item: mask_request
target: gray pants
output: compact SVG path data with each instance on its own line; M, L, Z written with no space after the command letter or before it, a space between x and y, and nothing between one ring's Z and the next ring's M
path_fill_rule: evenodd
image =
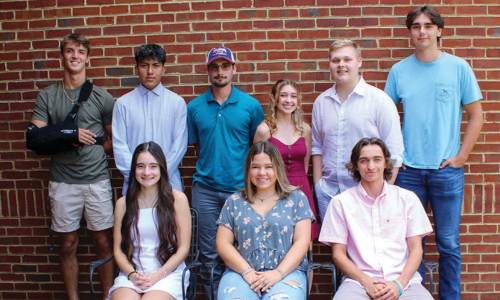
M336 300L343 300L347 299L352 300L371 300L370 296L366 292L361 286L354 282L343 282L340 286L333 299ZM397 299L400 300L433 300L433 298L429 292L420 284L411 284L409 288Z
M210 264L215 262L218 257L215 244L216 240L217 227L216 222L219 218L220 212L227 198L234 193L231 192L219 191L208 187L197 182L193 185L192 194L192 206L198 211L198 230L200 255L199 259L202 264L200 270L201 281L204 288L206 299L213 300L217 299L217 292L222 270L220 266L214 269L214 281L215 299L211 299L210 272Z

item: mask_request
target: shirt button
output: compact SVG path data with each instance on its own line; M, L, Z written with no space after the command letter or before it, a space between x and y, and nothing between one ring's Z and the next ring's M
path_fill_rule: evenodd
M288 163L291 163L291 160L288 160Z
M289 172L291 169L290 167L287 168Z
M220 117L221 117L221 114L217 115Z
M291 149L291 146L286 147L289 149Z

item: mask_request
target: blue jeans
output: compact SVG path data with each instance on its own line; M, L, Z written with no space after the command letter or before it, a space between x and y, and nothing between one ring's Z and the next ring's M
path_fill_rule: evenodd
M219 191L208 187L195 181L192 191L192 206L198 211L198 228L199 246L200 254L199 259L202 264L200 268L200 275L206 298L210 300L216 300L211 298L210 273L211 268L210 264L215 263L218 257L215 244L216 240L217 227L216 222L219 218L220 212L227 198L234 193L231 192ZM215 295L217 295L217 289L222 272L221 266L219 266L214 269L214 283Z
M327 184L322 180L324 179L320 179L314 186L314 190L318 204L318 208L319 214L321 221L323 221L329 204L332 198L337 195L340 194L340 189L338 190L336 194L332 195L327 194L322 188L322 184Z
M455 168L447 165L445 168L436 170L430 169L417 169L406 166L406 170L400 168L395 184L401 187L414 192L420 199L425 209L429 202L433 213L436 242L439 254L439 300L459 300L461 296L461 285L460 281L461 265L461 255L459 239L459 226L463 201L464 179L464 173L463 168ZM423 284L425 283L425 252L424 257L418 271L424 279ZM423 246L425 246L425 237L423 240Z
M244 299L245 300L306 300L306 282L307 278L304 272L297 270L295 270L290 273L282 280L278 282L271 288L269 292L263 294L260 298L257 293L250 289L250 285L246 282L240 274L233 271L228 268L222 277L219 287L218 300Z

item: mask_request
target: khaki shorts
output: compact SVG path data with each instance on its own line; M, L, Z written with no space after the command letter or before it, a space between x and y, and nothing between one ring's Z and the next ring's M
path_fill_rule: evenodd
M49 182L49 192L52 220L52 229L57 232L72 232L79 229L82 216L84 213L88 229L94 231L101 231L113 227L114 218L113 209L111 184L109 178L92 184L70 184L58 182Z

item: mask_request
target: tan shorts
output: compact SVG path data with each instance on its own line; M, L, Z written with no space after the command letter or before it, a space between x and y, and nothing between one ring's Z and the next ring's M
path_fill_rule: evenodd
M113 227L114 218L113 209L111 184L109 178L92 184L71 184L49 181L49 192L52 220L52 229L57 232L72 232L79 229L82 216L84 213L87 224L87 229L94 231L99 231Z

